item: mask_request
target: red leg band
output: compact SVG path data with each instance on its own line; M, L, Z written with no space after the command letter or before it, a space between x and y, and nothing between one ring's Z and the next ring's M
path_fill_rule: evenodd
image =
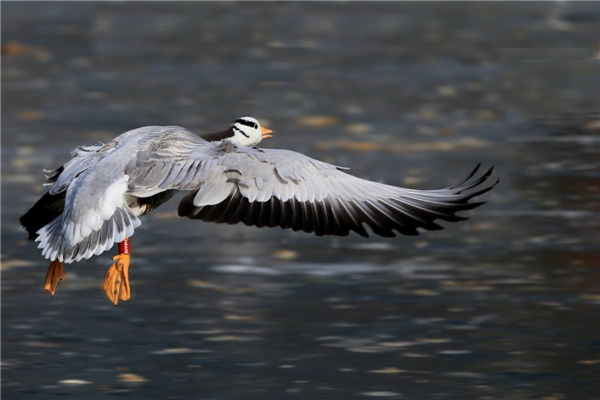
M129 238L125 238L122 242L119 243L119 254L127 254L127 255L131 254L130 251L131 247L130 246L130 242Z

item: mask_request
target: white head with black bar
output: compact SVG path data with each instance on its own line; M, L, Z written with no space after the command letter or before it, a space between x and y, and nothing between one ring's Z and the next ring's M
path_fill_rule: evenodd
M271 135L272 131L266 128L261 126L260 122L256 119L251 117L241 117L235 121L230 129L233 131L233 135L228 139L233 143L240 146L249 146L247 147L256 146L263 139L272 137Z

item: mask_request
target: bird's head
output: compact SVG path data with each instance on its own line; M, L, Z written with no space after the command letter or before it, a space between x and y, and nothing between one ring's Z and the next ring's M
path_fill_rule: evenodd
M242 117L235 121L231 128L233 135L229 140L233 143L240 146L254 146L261 142L262 139L272 137L271 135L272 131L261 126L260 122L256 119L251 117Z

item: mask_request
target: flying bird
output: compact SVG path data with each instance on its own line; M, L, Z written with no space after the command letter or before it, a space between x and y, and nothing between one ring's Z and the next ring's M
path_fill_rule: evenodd
M115 243L119 243L119 252L107 273L103 288L114 305L131 298L129 277L130 255L130 238L141 223L140 218L172 198L177 192L187 192L178 206L179 216L211 222L264 227L278 227L322 235L346 236L352 231L367 238L370 232L385 237L393 237L397 234L418 235L418 228L433 230L443 229L435 220L454 222L467 219L455 213L480 206L484 202L469 202L473 198L489 191L499 182L482 187L494 168L476 177L479 165L461 182L448 188L436 190L413 190L364 180L346 173L346 169L320 161L293 151L255 147L264 139L271 137L272 131L262 126L256 118L242 117L224 131L197 135L179 126L150 126L131 130L102 145L77 147L72 153L72 158L58 169L46 172L48 192L19 220L50 262L43 289L53 295L63 275L63 265L90 258L112 248Z

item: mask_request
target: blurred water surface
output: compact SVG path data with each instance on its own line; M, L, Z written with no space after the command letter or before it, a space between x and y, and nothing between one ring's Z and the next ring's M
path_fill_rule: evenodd
M6 399L47 399L58 395L90 400L118 396L145 399L366 399L600 399L599 281L600 112L598 63L599 11L595 3L191 3L12 3L2 4L2 392ZM495 166L502 183L486 197L487 205L470 212L471 220L416 237L382 238L320 238L287 231L207 224L176 218L176 200L146 217L133 238L132 301L113 308L100 290L110 259L108 254L69 266L54 298L41 293L46 264L17 221L43 192L41 169L60 165L74 146L108 140L127 130L146 125L180 125L197 132L221 129L243 114L259 117L278 134L264 146L289 148L346 167L359 176L402 186L436 188L458 182L478 162Z

